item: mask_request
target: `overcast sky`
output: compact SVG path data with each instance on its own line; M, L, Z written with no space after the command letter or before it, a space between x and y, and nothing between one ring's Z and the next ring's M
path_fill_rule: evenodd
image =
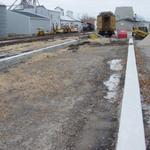
M96 17L99 12L109 10L114 11L116 6L133 6L135 13L136 13L141 16L142 16L147 19L150 20L150 0L39 0L40 4L45 6L45 7L49 9L53 9L57 6L59 6L65 9L66 10L73 10L75 13L80 15L81 16L84 14L88 14L88 15ZM0 0L0 2L1 2L8 5L12 4L15 0Z

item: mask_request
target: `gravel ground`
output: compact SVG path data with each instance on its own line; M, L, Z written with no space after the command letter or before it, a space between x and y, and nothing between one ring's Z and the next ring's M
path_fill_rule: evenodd
M140 83L141 89L141 96L143 101L142 102L143 111L144 119L145 132L146 138L147 150L150 150L150 93L149 95L150 87L150 75L149 77L150 71L150 52L148 47L146 48L142 47L144 48L136 48L136 53L137 61L139 76Z
M99 46L101 45L94 46L86 44L88 45L81 46L77 52L71 50L65 49L52 53L46 53L42 54L10 68L0 71L0 149L3 150L114 150L115 146L118 128L118 119L124 82L124 77L127 53L127 46ZM103 97L107 95L108 90L104 84L104 82L108 80L112 74L116 73L116 71L110 69L109 62L114 59L122 60L123 70L117 71L121 76L121 80L116 90L117 94L112 101Z

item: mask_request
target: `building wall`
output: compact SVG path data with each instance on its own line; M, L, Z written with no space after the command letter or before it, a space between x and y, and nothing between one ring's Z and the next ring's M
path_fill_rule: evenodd
M49 10L42 6L38 6L35 8L28 8L20 10L17 11L28 12L34 14L39 15L41 16L49 19L50 31L53 31L53 27L57 28L56 27L57 25L59 29L60 27L60 17L61 13L57 11Z
M48 9L44 8L46 7L39 6L35 8L35 13L42 16L49 18L49 13Z
M31 8L19 9L17 9L17 11L24 12L28 12L34 14L40 15L41 16L49 18L47 17L49 17L49 13L47 9L41 6L36 6L38 7L33 8L35 7Z
M132 7L117 7L115 11L115 15L117 20L129 18L132 19L134 18L134 12Z
M40 18L31 18L30 21L30 33L32 34L36 34L39 27L40 28L44 29L44 31L49 32L50 32L51 29L49 21L50 23L50 20L48 19L42 18L44 19Z
M60 13L63 17L65 15L64 11L65 10L59 7L56 7L55 10L59 12L60 12Z
M118 21L116 25L116 29L119 30L124 30L131 31L133 29L134 23L134 22L127 21L125 20L120 20L122 21Z
M15 11L24 12L35 13L35 8L27 8L23 9L18 9Z
M6 34L6 23L7 15L6 6L0 3L0 36L5 36Z
M55 28L56 30L56 27L60 28L61 27L60 16L60 12L53 11L49 11L50 15L51 25L52 29Z
M29 27L29 20L30 18L26 16L13 12L8 10L7 13L7 34L30 34Z

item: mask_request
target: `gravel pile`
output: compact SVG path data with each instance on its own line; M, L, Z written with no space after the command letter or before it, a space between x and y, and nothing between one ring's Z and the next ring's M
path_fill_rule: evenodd
M148 36L138 43L138 47L149 47L150 45L150 33Z

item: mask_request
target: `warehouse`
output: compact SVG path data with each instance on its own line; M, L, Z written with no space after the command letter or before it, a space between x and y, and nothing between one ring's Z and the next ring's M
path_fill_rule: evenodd
M45 29L43 30L49 32L50 32L50 19L37 15L27 12L23 12L9 11L8 9L7 14L7 33L10 35L20 34L22 35L31 34L29 35L36 34L38 29L39 28Z
M0 3L0 37L7 35L6 34L6 21L7 13L6 6L4 4Z
M65 14L63 9L59 7L58 7L54 10L49 10L43 6L41 5L36 5L36 6L28 4L20 3L19 5L11 10L7 10L6 7L7 6L1 5L0 9L1 8L3 8L3 13L0 13L0 15L4 15L0 18L0 23L1 29L0 34L2 35L5 31L5 35L32 35L37 33L37 31L39 28L45 31L50 33L54 31L54 29L58 28L59 30L62 26L66 26L68 25L71 27L78 29L78 31L81 31L83 28L82 22L78 19L75 18L72 11L67 11L67 13ZM4 11L4 7L5 9L5 14ZM18 23L19 21L19 25ZM5 22L5 26L4 24Z
M33 1L21 0L21 1L18 6L14 6L15 4L14 2L7 12L7 33L10 34L14 35L15 34L21 34L25 35L28 34L33 35L31 34L36 34L38 29L40 28L41 29L45 31L43 32L53 32L53 29L57 27L58 28L60 28L60 12L51 10L49 10L43 6L39 4L37 6L37 1ZM19 22L20 22L20 24L16 24Z
M43 6L39 5L41 6L38 6L30 8L19 9L15 9L15 11L20 12L26 12L41 16L45 18L47 18L51 21L49 23L50 25L50 31L52 32L54 27L55 29L57 25L58 29L60 26L60 12L52 10L49 10Z

